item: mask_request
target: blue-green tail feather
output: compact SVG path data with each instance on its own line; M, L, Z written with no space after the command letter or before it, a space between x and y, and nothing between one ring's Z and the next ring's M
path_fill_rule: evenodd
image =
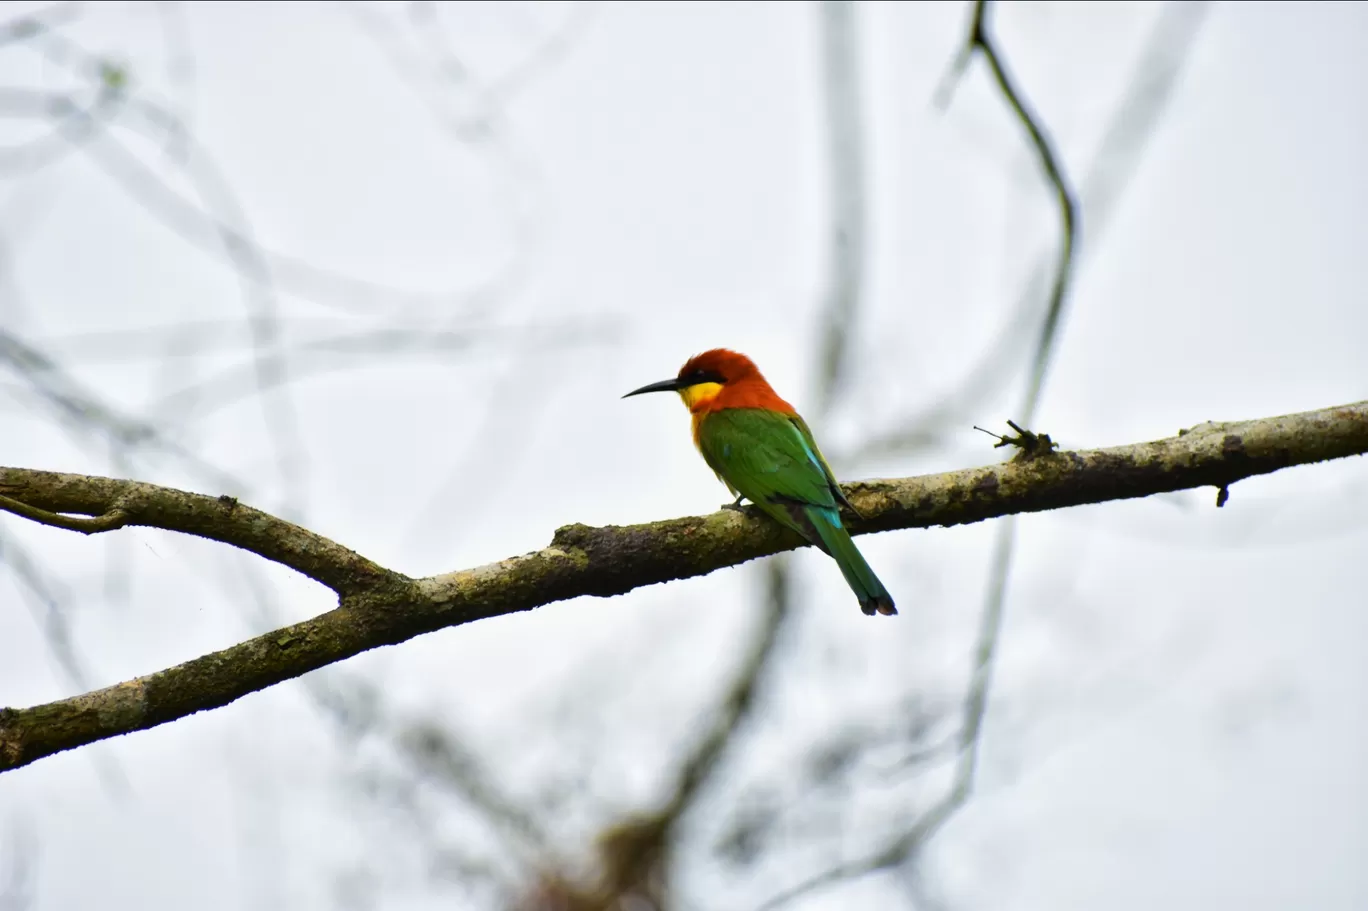
M844 528L837 510L809 507L804 510L807 523L816 533L822 547L836 562L848 584L857 596L862 610L866 615L882 614L888 616L896 615L897 611L891 596L860 553L848 531Z

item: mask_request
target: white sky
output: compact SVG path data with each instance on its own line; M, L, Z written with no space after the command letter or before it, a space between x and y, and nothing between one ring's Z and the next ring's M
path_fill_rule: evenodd
M472 340L452 353L391 355L362 370L327 358L271 400L292 410L306 459L291 482L281 471L246 375L243 287L221 259L170 231L109 174L119 148L101 141L35 174L9 174L0 202L4 265L0 326L63 357L79 380L130 414L167 421L181 444L251 484L254 506L299 510L311 527L412 576L461 568L542 547L561 523L624 524L712 510L726 495L688 445L686 414L663 397L618 401L622 391L671 375L687 355L720 344L747 351L800 411L811 400L828 216L816 7L795 3L599 4L555 57L491 102L474 90L519 61L568 14L559 4L476 3L442 11L438 22L468 71L436 96L467 133L445 132L375 39L377 22L408 29L401 5L203 3L184 11L194 68L192 129L268 250L415 294L401 306L307 283L277 263L288 342L392 325L449 326ZM976 799L938 837L921 871L926 889L952 909L1361 909L1368 906L1368 614L1361 562L1368 544L1368 463L1357 459L1239 483L1220 512L1211 490L1024 518ZM1230 2L1212 7L1169 108L1101 237L1084 234L1078 280L1036 425L1070 447L1108 445L1167 436L1182 427L1329 406L1368 398L1368 103L1368 5ZM32 831L35 908L477 908L477 897L429 876L418 833L362 795L357 780L382 762L339 736L295 681L224 708L0 775L0 860ZM1058 227L1020 132L976 63L945 115L929 101L964 32L966 4L868 4L862 16L873 245L854 376L817 436L837 453L938 400L989 347ZM356 658L317 681L378 687L391 711L450 723L529 800L553 784L594 796L563 811L564 841L656 796L662 768L706 710L757 616L758 564L605 600L586 599L437 634ZM791 654L745 756L690 834L680 876L692 908L743 908L836 858L801 847L744 876L709 860L716 815L805 741L843 724L884 719L907 691L953 706L967 671L993 525L860 539L903 612L894 623L864 622L830 562L808 551L793 557L805 596ZM328 594L274 567L260 570L269 607L251 595L244 556L146 528L90 539L0 516L4 540L20 542L65 588L76 649L91 687L152 671L329 608ZM1081 181L1161 5L1026 3L1005 7L994 26L1010 66ZM218 494L224 486L161 456L120 468L92 438L67 432L0 373L0 464L136 477ZM0 705L26 706L72 694L11 576L0 574ZM151 4L108 4L70 34L127 62L137 85L169 99L162 25ZM943 447L837 466L848 479L963 468L1000 457L970 425L1001 426L1021 397L1018 383L959 422ZM853 855L935 798L935 778L853 796L839 848ZM2 84L62 90L61 69L14 45L0 50ZM794 908L903 907L898 882L876 877ZM169 394L232 374L234 396L211 411L208 386L188 417L167 408ZM431 801L440 840L483 846L454 802ZM173 170L134 129L117 140L162 175ZM5 143L41 134L39 122L0 121ZM93 339L87 334L194 324L210 328Z

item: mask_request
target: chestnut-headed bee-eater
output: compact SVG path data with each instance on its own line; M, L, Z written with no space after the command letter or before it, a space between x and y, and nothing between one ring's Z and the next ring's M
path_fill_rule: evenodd
M693 440L708 465L738 500L747 499L775 521L794 530L834 559L866 615L897 613L891 596L864 559L841 521L841 504L853 511L807 426L792 406L778 395L747 356L727 349L712 349L687 360L674 379L649 384L626 394L623 398L650 392L676 391L691 412Z

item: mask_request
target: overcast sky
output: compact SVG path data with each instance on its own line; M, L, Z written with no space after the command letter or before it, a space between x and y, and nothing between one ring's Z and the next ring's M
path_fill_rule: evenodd
M714 510L727 495L689 446L686 412L665 396L618 400L708 346L745 350L800 410L813 409L830 214L817 7L799 3L459 4L413 20L401 4L192 4L165 15L153 4L99 4L65 33L125 65L137 92L187 119L194 141L179 146L137 109L42 169L4 160L0 327L61 360L84 387L129 417L154 421L214 471L149 447L122 463L97 436L60 422L12 367L0 367L0 464L118 476L243 495L411 576L465 568L543 547L562 523L626 524ZM1368 462L1356 459L1240 482L1219 512L1211 489L1023 518L976 794L919 865L920 888L954 910L1368 908L1368 601ZM1154 440L1195 424L1312 409L1368 399L1368 4L1215 3L1201 24L1173 95L1118 200L1085 227L1067 319L1034 425L1071 448ZM457 802L432 800L429 832L364 789L384 750L345 739L298 680L164 727L47 759L0 777L0 887L10 858L23 860L35 909L480 908L460 876L431 877L425 844L483 857L490 845ZM847 453L953 390L1008 324L1032 272L1057 243L1057 217L1024 138L976 61L943 114L930 101L965 33L967 4L863 4L860 18L870 220L868 279L848 382L816 431L829 454ZM758 617L758 563L604 600L584 599L438 633L311 675L316 689L374 686L393 716L437 718L495 764L510 790L535 803L548 787L594 795L562 812L565 845L659 794L662 769L714 698ZM0 705L33 705L162 668L332 607L328 591L210 543L139 528L91 539L0 515ZM953 709L967 676L994 525L866 536L859 544L899 602L897 621L866 622L826 557L797 553L802 613L787 662L732 782L756 776L815 731L886 716L906 693ZM1164 4L1009 4L993 22L1009 65L1056 140L1073 184L1086 181ZM709 860L715 820L744 787L724 786L687 834L681 889L694 909L744 908L838 858L827 850L741 872ZM1020 380L979 402L933 448L836 462L842 477L900 476L990 463L1003 455L971 426L1003 427L1023 395ZM839 849L854 857L935 799L937 777L855 795ZM241 227L272 255L275 298L244 284L213 233L185 223L167 189ZM56 583L80 679L65 670L14 562L19 548ZM288 383L261 396L251 373L249 313L275 314L291 356ZM22 41L0 47L3 85L62 92L74 84L59 60ZM386 327L422 331L445 348L343 359L319 340ZM795 909L912 907L896 876L815 892ZM5 144L37 142L51 127L3 95ZM442 46L461 64L432 75Z

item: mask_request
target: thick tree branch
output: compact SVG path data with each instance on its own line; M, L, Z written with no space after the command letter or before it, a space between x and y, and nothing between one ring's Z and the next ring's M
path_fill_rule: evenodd
M68 699L25 709L0 709L0 770L19 767L51 754L225 705L240 697L379 646L396 644L427 632L585 595L612 596L646 585L696 576L802 545L801 539L771 522L732 510L627 527L564 526L545 549L473 569L417 580L386 570L319 535L237 503L136 482L0 467L0 494L44 511L102 516L119 507L128 513L128 523L185 532L238 546L292 567L336 589L342 597L338 609L156 673ZM1368 452L1368 401L1316 411L1237 423L1203 424L1168 439L1104 449L1023 455L1003 464L912 478L865 481L846 486L847 494L865 518L852 524L855 533L962 524L1018 513L1042 511L1205 486L1222 488L1254 475Z

